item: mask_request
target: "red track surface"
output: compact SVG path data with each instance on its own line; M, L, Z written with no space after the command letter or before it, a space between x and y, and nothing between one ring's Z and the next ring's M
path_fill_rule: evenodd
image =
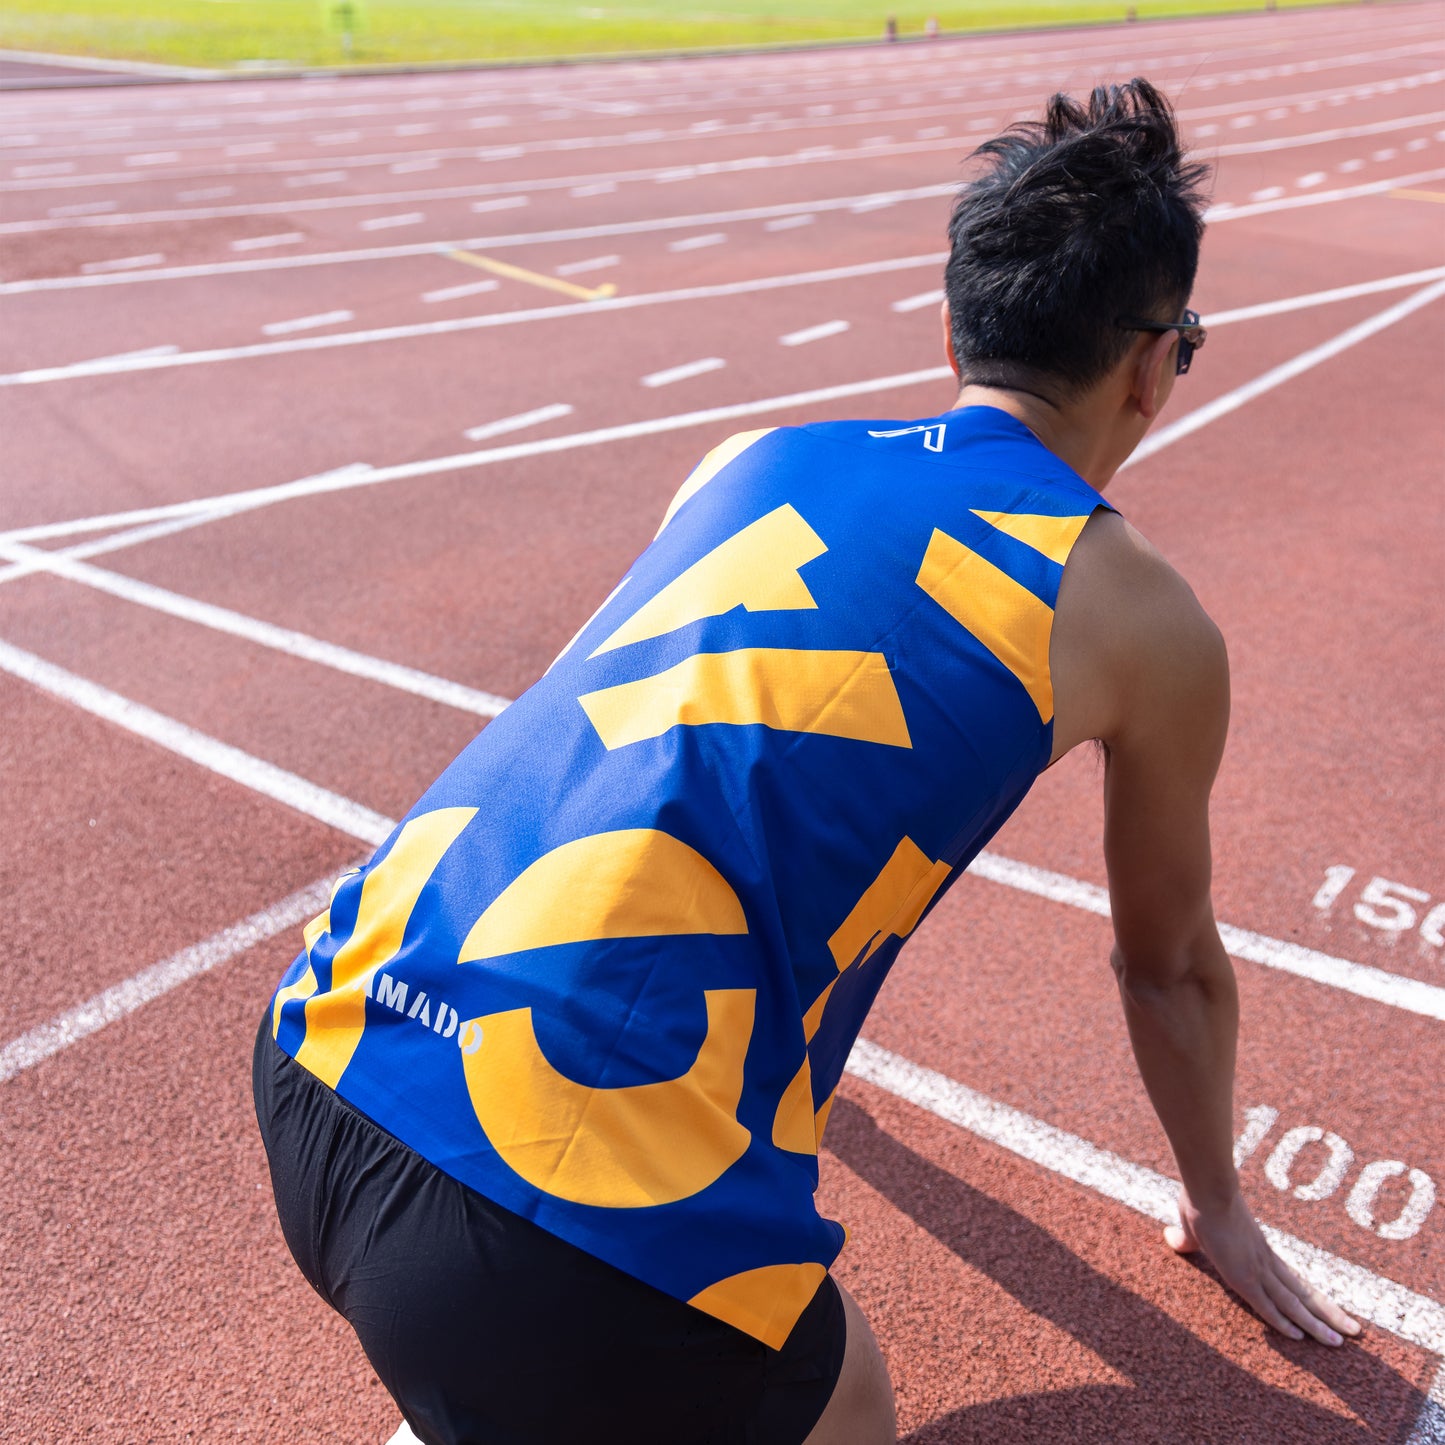
M477 715L366 679L59 576L9 576L16 530L50 551L95 542L123 524L47 533L49 524L267 487L361 461L382 468L518 445L521 451L257 508L93 557L94 567L504 697L536 677L650 537L668 495L699 455L731 431L809 416L931 414L952 400L941 378L544 452L522 444L938 367L936 304L891 305L937 288L949 183L971 144L1061 89L1142 72L1166 86L1219 179L1196 305L1223 321L1174 399L1171 422L1409 299L1445 274L1445 8L1415 3L785 56L467 74L14 93L0 100L0 545L0 641L369 808L396 817L475 730ZM283 1252L248 1100L248 1050L259 1008L298 942L292 926L43 1058L46 1022L346 865L366 849L352 837L21 680L0 648L2 943L0 1382L7 1440L382 1440L397 1417L344 1327L313 1298ZM1063 1148L1035 1163L867 1082L845 1082L825 1150L823 1202L853 1229L837 1271L876 1319L909 1441L1433 1441L1445 1439L1445 1199L1393 1239L1409 1177L1386 1178L1361 1224L1362 1170L1397 1160L1445 1192L1440 1018L1241 960L1245 1017L1237 1105L1278 1112L1243 1172L1261 1218L1371 1276L1419 1298L1416 1316L1334 1353L1273 1338L1202 1270L1166 1254L1153 1222L1060 1173ZM1215 804L1217 914L1269 939L1442 988L1445 866L1439 738L1445 402L1440 300L1432 299L1205 425L1121 476L1110 495L1189 577L1231 643L1236 720ZM1135 1165L1173 1167L1130 1064L1107 965L1108 924L1080 907L983 877L960 882L908 950L868 1025L872 1042L986 1096ZM1102 882L1096 765L1077 755L1048 775L990 852L1085 884ZM423 298L494 278L438 253L464 241L470 251L587 287L613 282L626 305L585 304L514 277L470 294ZM1325 1198L1296 1197L1328 1161L1328 1141L1306 1142L1285 1177L1281 1139L1301 1125L1339 1136L1351 1157ZM1435 269L1387 288L1280 310L1266 303ZM464 431L561 402L573 411L472 442ZM707 357L724 368L651 388L642 377ZM1356 870L1331 903L1312 904L1331 867ZM778 338L833 320L850 329L792 347ZM267 335L263 327L340 312L351 315ZM97 368L94 360L159 347L178 350ZM505 326L433 323L529 312Z

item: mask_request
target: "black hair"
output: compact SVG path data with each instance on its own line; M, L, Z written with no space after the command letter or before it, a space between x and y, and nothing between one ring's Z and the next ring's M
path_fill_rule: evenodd
M1163 94L1143 78L1093 89L1086 106L1061 93L1051 97L1044 120L1016 124L972 153L989 166L960 193L949 224L951 251L945 274L953 343L964 382L1038 389L1043 394L1077 395L1101 379L1121 359L1137 335L1115 324L1122 317L1176 321L1193 287L1202 233L1208 165L1186 160L1171 107Z

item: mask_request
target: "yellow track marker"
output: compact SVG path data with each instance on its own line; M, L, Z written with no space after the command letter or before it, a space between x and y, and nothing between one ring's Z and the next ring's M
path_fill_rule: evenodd
M522 281L588 301L603 299L616 295L617 287L609 282L597 288L588 288L460 249L444 248L443 254L455 260L501 276Z
M1390 197L1395 198L1421 200L1445 203L1445 192L1408 189L1395 189L1388 192Z

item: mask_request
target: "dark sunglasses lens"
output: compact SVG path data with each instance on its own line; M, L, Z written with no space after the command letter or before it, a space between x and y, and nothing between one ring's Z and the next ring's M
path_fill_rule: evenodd
M1193 342L1181 333L1179 340L1176 362L1176 375L1182 375L1189 371L1193 354L1196 348Z

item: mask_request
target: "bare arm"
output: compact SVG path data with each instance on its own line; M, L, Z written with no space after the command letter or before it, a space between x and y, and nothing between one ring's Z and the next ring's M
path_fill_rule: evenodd
M1232 966L1218 936L1211 907L1208 800L1227 734L1229 702L1228 665L1222 638L1183 581L1136 534L1128 533L1114 557L1108 602L1114 620L1101 670L1111 681L1099 731L1107 750L1105 785L1105 848L1116 942L1112 958L1133 1050L1145 1087L1172 1147L1182 1180L1179 1227L1165 1231L1169 1245L1182 1252L1202 1247L1228 1284L1273 1327L1296 1339L1306 1333L1331 1345L1360 1328L1349 1316L1291 1272L1274 1254L1242 1200L1233 1159L1232 1095L1239 1005Z

